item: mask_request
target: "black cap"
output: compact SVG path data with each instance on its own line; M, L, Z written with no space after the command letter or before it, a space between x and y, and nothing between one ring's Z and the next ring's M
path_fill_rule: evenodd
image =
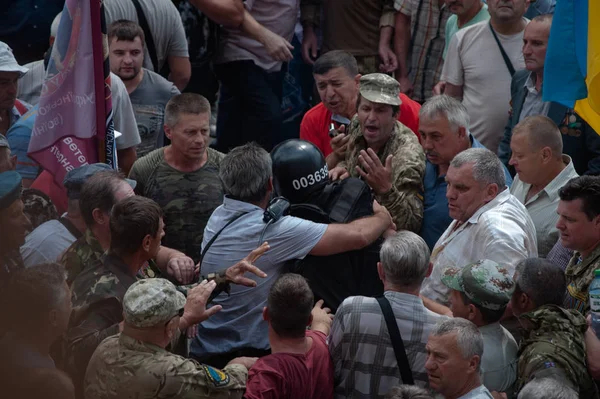
M306 200L308 196L314 192L321 190L329 181L328 174L328 170L324 156L318 148L310 142L298 139L291 139L281 143L274 148L271 153L273 173L274 190L276 195L285 197L293 204L301 203Z
M102 171L113 170L108 164L102 163L95 163L82 166L69 171L64 177L63 184L67 191L68 199L79 199L81 190L85 182L93 175ZM136 181L129 179L125 179L130 185L134 189L136 185Z

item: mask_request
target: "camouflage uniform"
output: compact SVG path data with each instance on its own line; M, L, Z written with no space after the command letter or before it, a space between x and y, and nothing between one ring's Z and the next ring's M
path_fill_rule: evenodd
M111 255L104 255L101 260L92 267L87 266L72 283L72 295L73 311L67 332L64 339L62 356L63 368L72 378L77 390L81 393L83 378L88 362L97 346L106 338L119 332L119 324L123 319L122 300L128 288L136 281L135 277L130 275L128 266L119 259Z
M137 160L131 170L129 177L137 181L136 194L152 199L160 205L164 212L165 234L162 243L167 247L178 250L190 257L197 263L199 260L204 229L210 216L215 209L222 204L224 194L219 175L219 166L224 155L212 149L208 148L208 159L205 165L197 171L187 173L181 172L168 165L164 158L164 148L156 150Z
M24 206L24 212L31 222L31 228L28 233L47 221L58 219L58 212L51 200L46 194L39 190L30 188L23 189L22 198Z
M398 230L409 230L419 234L423 217L423 179L425 171L425 157L423 149L414 133L407 127L396 121L390 137L388 141L378 154L379 159L384 166L386 158L390 155L394 156L392 164L392 189L383 195L376 194L375 199L382 205L386 207L392 216ZM389 76L381 74L370 74L362 77L360 83L360 92L363 97L373 102L394 105L400 105L399 95L400 89L398 82ZM358 158L360 151L368 148L357 115L352 120L348 130L350 141L345 161L337 166L345 167L352 177L361 177L354 168L360 165Z
M105 252L96 238L88 228L83 236L76 240L63 254L59 262L64 267L67 272L67 281L69 285L75 280L78 275L88 267L99 262L104 252Z
M242 398L248 373L243 365L228 365L222 371L168 352L163 348L147 342L136 340L122 332L120 335L108 338L98 347L89 363L85 379L85 399L115 399L129 397L144 398ZM173 284L163 279L148 279L136 282L127 291L123 298L123 311L125 323L129 326L141 329L157 326L163 326L176 316L186 303L185 297L177 290Z
M589 300L589 288L594 277L594 271L600 268L600 245L598 245L591 254L582 260L580 252L575 252L566 269L565 273L567 284L567 290L565 297L564 307L568 309L574 309L584 314L590 311Z
M549 377L562 379L566 383L579 392L581 398L594 399L599 397L595 384L588 372L586 365L586 353L584 341L584 334L587 328L586 320L579 312L572 310L567 310L554 305L544 305L533 311L524 314L519 317L526 330L520 347L518 368L517 393L528 382L533 378Z

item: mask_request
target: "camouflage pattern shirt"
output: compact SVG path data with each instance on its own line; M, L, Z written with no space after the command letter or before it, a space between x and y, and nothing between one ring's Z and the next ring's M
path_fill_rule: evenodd
M211 398L242 398L247 378L248 372L244 366L236 364L226 366L223 371L171 353L161 347L136 340L123 333L105 340L98 348L91 359L85 378L85 399L106 399L135 398L139 399L162 398L194 399Z
M582 260L580 252L575 252L566 268L565 273L567 284L567 291L565 295L564 307L570 309L574 309L585 315L590 310L589 299L589 288L594 278L594 271L600 268L600 245L598 245L593 252Z
M115 256L108 254L103 256L98 263L84 269L72 283L72 294L73 312L70 320L69 327L64 339L64 345L62 357L63 367L70 375L78 391L81 392L84 374L90 358L100 343L106 338L119 332L119 323L123 320L122 300L127 290L137 279L130 274L128 266Z
M384 148L379 152L378 156L383 165L388 155L393 155L392 170L392 189L383 195L375 194L375 199L390 212L398 230L408 230L419 234L423 217L423 179L425 171L425 157L424 152L415 134L407 127L396 121L394 130ZM350 142L345 161L337 165L345 167L352 177L360 177L355 167L360 166L358 158L360 151L368 148L357 116L355 116L349 127Z
M545 305L533 311L520 316L520 320L526 327L519 351L517 386L516 392L520 391L527 382L534 378L548 377L562 379L567 384L571 385L573 389L578 390L581 398L592 399L599 398L595 383L588 373L586 362L586 353L584 341L584 334L587 328L586 319L577 311L564 309L554 305Z
M129 177L137 181L136 194L152 199L160 205L164 212L165 236L162 242L164 246L178 250L190 257L197 263L199 260L204 229L210 216L215 209L222 204L224 193L219 176L219 166L224 155L212 149L208 148L208 159L205 165L193 172L180 172L169 165L164 159L164 148L160 148L137 160L132 167Z
M87 229L83 236L77 239L63 254L59 262L65 269L67 272L67 281L69 285L73 282L80 273L88 267L99 262L105 251L91 231Z

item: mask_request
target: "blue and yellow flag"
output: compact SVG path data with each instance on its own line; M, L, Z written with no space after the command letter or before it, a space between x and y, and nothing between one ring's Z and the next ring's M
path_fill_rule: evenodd
M594 130L600 134L600 0L558 0L556 6L549 40L544 69L543 100L557 102L575 110Z

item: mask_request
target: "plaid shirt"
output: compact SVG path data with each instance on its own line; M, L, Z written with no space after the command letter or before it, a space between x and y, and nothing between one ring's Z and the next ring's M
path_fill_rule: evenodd
M517 263L524 258L537 257L537 246L535 226L524 205L506 189L491 201L481 207L465 222L460 224L455 219L450 225L437 242L432 252L431 259L433 270L430 277L426 278L421 291L422 295L442 304L449 305L450 288L443 284L441 280L442 270L446 267L453 267L462 268L469 264L482 259L489 259L507 267L511 276L514 272Z
M445 46L445 31L446 23L451 14L445 3L440 6L440 0L395 0L394 6L396 10L410 18L411 28L411 38L408 57L409 78L413 81L414 89L413 100L424 101L431 97L433 87L439 81L443 65L443 53Z
M347 298L337 310L329 338L329 347L334 366L335 398L382 398L393 387L402 383L398 366L383 314L376 299L367 297L358 296ZM403 341L416 386L428 387L428 377L425 369L426 353L425 348L430 332L437 323L447 317L433 313L425 308L421 299L416 296L387 290L384 294L391 304Z

